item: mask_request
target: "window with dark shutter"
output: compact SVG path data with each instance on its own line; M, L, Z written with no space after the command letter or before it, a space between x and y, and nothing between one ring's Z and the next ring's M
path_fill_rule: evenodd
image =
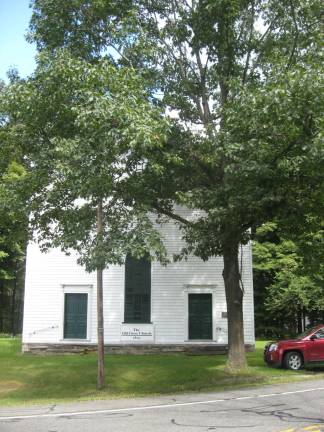
M125 263L125 312L124 319L125 323L149 323L151 318L151 306L150 308L151 300L151 262L145 258L137 259L127 255Z
M87 339L87 315L88 295L84 293L66 293L64 298L65 302L64 307L64 339Z

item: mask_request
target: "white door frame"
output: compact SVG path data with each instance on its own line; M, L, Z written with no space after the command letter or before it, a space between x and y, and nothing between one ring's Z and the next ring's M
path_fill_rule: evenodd
M71 284L61 284L62 291L61 302L60 337L61 337L60 342L67 343L77 343L81 344L87 342L91 342L92 337L91 333L92 321L92 303L93 285ZM86 339L68 339L64 338L64 321L65 299L65 294L71 294L69 293L78 294L87 294L87 334Z
M196 343L202 343L198 340L189 340L189 303L188 299L190 294L212 294L212 338L209 342L215 342L216 332L215 326L216 320L216 292L217 284L186 284L183 289L184 297L184 318L185 316L184 323L185 327L184 332L185 338L185 342Z

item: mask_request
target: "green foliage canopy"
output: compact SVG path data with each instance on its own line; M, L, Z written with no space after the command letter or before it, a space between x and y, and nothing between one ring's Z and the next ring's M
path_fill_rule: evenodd
M3 126L3 133L22 150L27 168L23 183L15 182L16 191L26 199L30 217L31 229L37 231L38 239L45 249L50 246L59 246L66 251L73 249L79 251L80 261L90 271L108 264L121 264L128 250L138 257L149 251L161 258L165 251L144 206L131 206L121 199L122 192L131 181L132 176L143 169L145 158L152 147L160 146L164 139L165 124L158 109L152 107L140 80L131 68L118 69L105 59L92 65L84 60L72 58L69 52L62 50L53 55L41 54L35 75L26 80L19 80L3 89L1 96L1 108L6 121ZM96 207L101 199L104 204L104 233L101 239L95 235Z
M39 49L57 50L61 47L70 47L75 55L96 61L100 58L110 57L113 49L115 61L136 68L152 91L152 97L169 112L177 112L173 134L163 151L152 152L145 176L138 184L146 190L146 197L155 195L151 203L156 210L171 215L173 202L204 210L206 214L194 225L182 220L189 249L204 259L224 252L224 247L229 243L247 242L247 228L260 225L279 213L295 223L305 216L306 206L316 202L313 210L320 212L319 192L323 181L322 171L323 151L322 141L323 77L317 73L321 68L320 43L321 39L320 2L300 0L296 2L245 0L158 1L138 0L130 2L77 0L70 2L47 0L35 0L29 38L37 43Z

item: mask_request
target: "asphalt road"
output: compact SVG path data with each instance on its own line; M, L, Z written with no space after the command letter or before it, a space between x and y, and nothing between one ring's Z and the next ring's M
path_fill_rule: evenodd
M258 432L324 432L324 380L313 380L305 382L226 392L169 396L153 398L87 402L46 406L42 407L0 408L0 432L167 432L241 431Z

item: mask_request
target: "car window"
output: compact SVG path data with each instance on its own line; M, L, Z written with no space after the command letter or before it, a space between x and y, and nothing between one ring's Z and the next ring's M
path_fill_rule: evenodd
M313 332L314 330L314 328L310 328L308 329L303 332L299 334L298 334L296 338L299 339L301 339L307 336Z
M324 339L324 329L320 329L317 333L316 331L316 335L318 339Z

